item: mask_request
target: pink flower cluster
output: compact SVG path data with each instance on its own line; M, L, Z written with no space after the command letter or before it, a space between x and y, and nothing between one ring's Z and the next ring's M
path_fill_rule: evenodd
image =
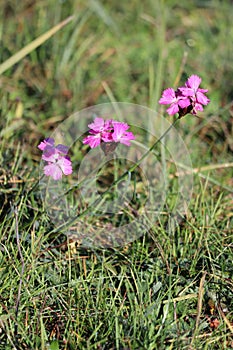
M173 115L179 113L180 118L188 113L197 114L198 111L203 111L203 105L207 105L210 101L204 94L209 90L198 88L201 82L201 78L196 75L191 75L188 79L184 86L180 87L175 91L171 88L164 89L162 96L159 101L160 104L170 104L170 107L166 110L169 115Z
M129 126L127 123L125 123L113 120L105 120L97 116L92 123L87 126L90 128L88 136L84 138L83 143L88 145L92 148L96 147L103 143L121 143L130 146L130 141L136 139L132 132L128 132Z
M67 155L68 151L68 147L61 144L56 145L55 147L55 142L53 138L47 138L38 145L38 148L42 151L43 151L42 159L48 163L44 167L44 173L46 176L50 176L55 180L59 180L62 178L62 174L66 175L70 175L72 172L72 164L69 157Z

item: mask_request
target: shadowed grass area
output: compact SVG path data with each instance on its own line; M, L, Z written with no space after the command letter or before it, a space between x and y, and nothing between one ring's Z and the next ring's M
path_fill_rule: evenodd
M75 17L52 36L4 71L0 77L1 118L0 123L0 349L54 350L99 349L233 349L233 317L232 313L233 281L233 202L232 198L233 170L232 158L233 148L233 121L232 68L233 54L232 1L201 1L185 2L179 5L174 1L119 2L115 1L41 1L36 2L26 1L20 2L12 1L2 4L1 19L1 41L0 58L2 64L36 39L70 16ZM192 74L200 75L212 101L198 117L187 115L176 126L189 151L193 167L178 173L172 164L163 169L171 194L159 217L147 233L125 247L100 249L85 249L74 235L70 237L61 232L56 232L45 208L37 185L41 153L36 147L42 139L49 136L55 128L71 114L94 104L116 101L131 102L164 112L157 102L164 88L181 85ZM181 180L193 175L194 183L191 201L185 211L180 213L180 218L169 216L173 201L172 196L177 190L177 179ZM140 194L132 210L125 214L124 220L129 219L145 202L141 186L139 174L135 177ZM78 145L74 158L78 164L87 150ZM165 151L158 147L159 156L164 161ZM98 183L104 189L113 181L108 177L109 183ZM152 131L155 125L148 125Z

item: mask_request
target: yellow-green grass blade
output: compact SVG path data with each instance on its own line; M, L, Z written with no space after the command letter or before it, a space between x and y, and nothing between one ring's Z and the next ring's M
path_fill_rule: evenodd
M19 51L4 62L0 65L0 75L6 71L8 69L18 62L27 55L41 45L51 37L58 31L71 21L73 20L74 16L70 16L55 26L51 29L34 40Z

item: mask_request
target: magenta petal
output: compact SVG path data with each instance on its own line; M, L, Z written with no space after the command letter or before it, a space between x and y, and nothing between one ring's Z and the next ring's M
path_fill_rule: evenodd
M125 123L117 122L113 122L113 124L114 130L112 134L112 138L115 142L119 142L121 138L124 134L125 132L129 127L129 125Z
M194 90L194 91L198 91L197 90L201 82L201 78L199 76L195 75L191 75L188 79L186 83L186 86Z
M47 157L48 157L56 153L56 150L54 146L46 145L46 146L43 151L43 155Z
M168 88L164 90L162 96L159 101L160 104L169 104L175 101L176 99L175 92L172 88Z
M198 91L204 93L208 92L208 89L203 89L199 88Z
M119 137L120 138L127 128L127 126L125 129L124 125L120 125L122 124L120 123L115 122L114 125L114 131L112 135L112 137L114 141L118 141Z
M179 90L181 92L182 96L189 97L194 96L194 92L192 88L184 87L180 87Z
M97 117L94 120L94 122L88 125L88 127L96 132L101 132L109 130L111 127L111 120L104 120L103 118Z
M210 101L203 93L198 90L196 94L196 98L198 103L205 105L207 105Z
M83 139L83 142L84 144L88 144L91 148L95 148L96 147L100 144L101 140L101 135L99 132L98 134L92 135L88 135L87 137Z
M53 154L49 156L47 156L43 154L42 157L43 160L48 162L55 163L56 163L58 156L58 154L54 154L56 153Z
M193 110L192 109L192 114L197 114L197 111L203 111L203 106L199 103L195 103Z
M119 142L128 146L130 146L130 141L135 139L135 137L133 133L131 132L125 132L123 136L119 139Z
M94 120L94 122L88 125L89 128L95 131L99 132L101 128L102 129L104 126L105 122L103 118L97 117Z
M178 105L182 108L185 108L189 106L190 106L191 103L189 98L183 98L185 99L181 99L178 101Z
M166 110L169 115L173 115L177 113L178 113L179 109L178 104L173 104Z

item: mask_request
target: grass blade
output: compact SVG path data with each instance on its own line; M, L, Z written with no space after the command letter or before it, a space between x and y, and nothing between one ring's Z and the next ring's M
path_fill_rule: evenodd
M0 65L0 75L10 68L31 52L41 45L51 37L58 31L71 21L73 20L74 16L70 16L55 26L51 29L34 40L19 51L4 62Z

